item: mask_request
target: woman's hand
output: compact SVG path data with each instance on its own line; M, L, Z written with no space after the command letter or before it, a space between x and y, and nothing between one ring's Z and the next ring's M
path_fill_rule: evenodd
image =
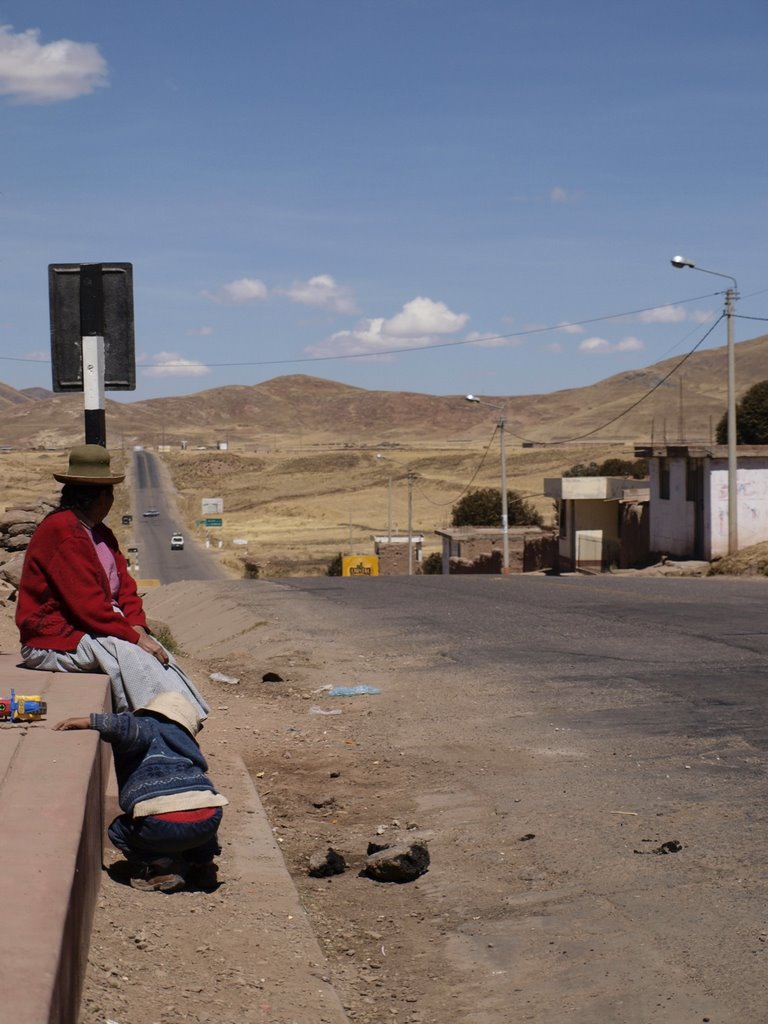
M90 718L77 718L73 717L61 721L53 726L54 731L85 730L90 728Z
M158 641L148 633L141 627L134 627L139 635L138 644L140 648L153 656L164 666L169 665L169 655Z

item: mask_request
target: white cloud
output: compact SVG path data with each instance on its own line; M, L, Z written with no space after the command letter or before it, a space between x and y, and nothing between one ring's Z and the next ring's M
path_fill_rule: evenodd
M215 302L226 304L243 304L255 301L262 301L267 299L269 295L268 289L264 282L258 279L244 277L221 286L216 292L203 291L203 296Z
M294 282L291 287L280 291L283 295L300 304L332 310L339 313L352 314L358 311L352 292L349 288L337 284L332 275L322 274L314 276L305 282Z
M431 335L441 335L454 333L462 329L469 319L468 314L454 314L444 303L424 297L417 297L404 305L401 311L385 322L386 333L391 337L414 338Z
M593 337L586 339L579 344L579 351L589 354L610 354L620 352L627 352L643 350L645 347L644 343L636 337L629 336L616 343L609 342L605 339L597 337Z
M567 323L561 323L558 329L567 334L581 334L586 333L586 329L582 325Z
M687 315L685 309L680 306L667 305L653 309L647 310L638 314L638 320L643 323L679 323L686 320Z
M444 303L424 297L418 297L405 304L399 312L389 319L381 318L364 319L358 323L354 329L337 332L316 346L311 346L306 350L315 355L356 355L367 354L375 356L392 349L404 348L427 347L436 340L459 331L464 327L469 318L467 314L455 314Z
M575 203L579 201L583 194L577 190L569 189L556 185L550 189L549 196L550 202L561 205Z
M202 325L199 327L191 329L188 333L193 336L197 336L204 337L210 336L214 334L214 329L210 326L206 325Z
M209 367L199 361L186 359L177 352L160 352L152 356L140 358L141 363L151 363L141 367L141 371L144 376L156 378L165 377L198 377L206 375L211 372Z
M545 350L555 353L560 353L564 351L564 346L559 342L551 342L544 346Z
M611 351L611 344L607 340L596 337L592 337L582 341L579 346L579 351L589 353L601 353Z
M645 350L645 345L641 340L632 336L628 336L617 343L614 347L614 351L624 352Z
M94 44L62 39L46 44L39 43L39 29L31 29L15 34L11 25L0 25L0 95L11 96L12 102L23 104L45 104L69 100L92 93L96 88L108 85L107 64Z

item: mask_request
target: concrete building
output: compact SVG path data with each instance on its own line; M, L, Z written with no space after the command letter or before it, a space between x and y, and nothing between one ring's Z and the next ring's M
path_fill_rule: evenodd
M500 527L454 527L434 532L442 539L442 574L473 573L497 574L502 572L503 562L503 534ZM509 571L517 573L554 568L557 560L556 540L552 530L533 526L513 526L508 528Z
M559 567L561 571L582 571L601 572L613 567L624 568L646 563L649 550L649 481L619 477L563 477L544 479L544 493L557 501L559 525L558 550Z
M393 535L373 535L374 547L374 552L379 558L379 576L408 575L408 553L409 539L408 535ZM423 550L424 535L420 534L411 534L412 555L411 555L413 574L420 573Z
M728 472L727 445L651 445L635 447L635 456L648 459L650 479L650 548L652 553L677 558L714 559L728 554ZM737 451L737 501L738 545L740 549L768 540L768 446L738 446Z

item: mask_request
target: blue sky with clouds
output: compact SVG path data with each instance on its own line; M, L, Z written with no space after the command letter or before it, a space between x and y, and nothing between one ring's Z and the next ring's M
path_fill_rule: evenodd
M688 350L718 318L726 280L669 266L676 253L739 279L741 315L768 316L766 140L768 9L763 0L638 2L479 0L133 0L129 3L0 0L0 380L17 387L50 386L47 265L54 262L128 261L134 265L137 387L125 400L183 393L302 372L374 389L514 395L578 386ZM736 320L737 342L765 332L759 321ZM724 344L726 328L720 323L705 345Z

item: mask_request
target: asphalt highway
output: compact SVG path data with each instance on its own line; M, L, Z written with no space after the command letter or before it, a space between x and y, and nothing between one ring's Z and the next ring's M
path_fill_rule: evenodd
M185 528L175 509L175 502L166 485L157 458L153 453L143 450L134 452L133 475L133 525L134 545L139 551L131 557L132 571L135 576L145 579L157 579L163 584L188 580L221 580L223 576L202 545ZM171 550L171 536L180 532L185 538L184 549ZM157 515L145 516L144 512L155 510Z
M428 646L438 645L448 663L465 669L469 686L474 675L499 682L520 671L543 686L645 692L650 702L579 715L579 727L597 726L659 734L688 728L698 735L738 734L763 751L768 749L768 579L746 579L528 575L520 576L391 577L368 580L286 579L280 583L307 593L354 629L375 622L383 633L401 635Z

